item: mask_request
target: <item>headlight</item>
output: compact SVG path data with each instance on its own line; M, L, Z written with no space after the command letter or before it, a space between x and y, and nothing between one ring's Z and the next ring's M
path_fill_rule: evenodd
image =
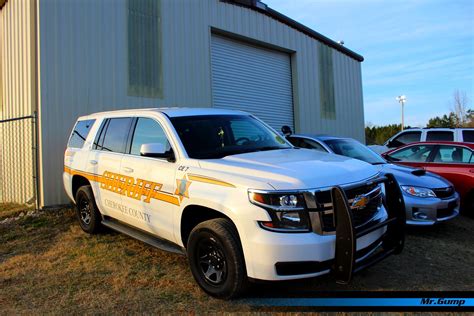
M262 227L269 230L283 232L309 232L311 227L308 214L305 208L304 198L302 194L288 193L272 193L249 190L249 198L250 202L267 210L272 220L259 222Z
M425 198L428 197L436 197L436 194L430 189L421 187L409 186L401 186L402 190L406 193L413 196Z

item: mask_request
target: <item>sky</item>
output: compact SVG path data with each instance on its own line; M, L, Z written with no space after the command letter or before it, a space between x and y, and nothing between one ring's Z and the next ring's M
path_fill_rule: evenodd
M449 113L452 107L453 94L456 89L465 92L469 100L469 108L474 108L474 0L359 0L261 0L268 6L336 41L343 40L346 47L362 55L365 59L362 64L365 122L374 125L399 124L401 120L401 107L395 98L400 95L406 95L405 114L405 125L422 127L433 117Z

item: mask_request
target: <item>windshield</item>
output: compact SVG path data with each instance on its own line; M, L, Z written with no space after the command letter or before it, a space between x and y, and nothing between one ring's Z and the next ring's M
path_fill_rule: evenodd
M203 159L214 159L237 154L268 150L292 148L284 139L259 121L251 116L243 115L208 115L206 116L197 116L175 117L170 119L178 134L190 158Z
M364 161L368 163L375 164L383 164L387 162L380 156L367 147L358 142L354 140L348 139L334 139L332 140L326 140L325 143L331 148L334 153L345 156Z

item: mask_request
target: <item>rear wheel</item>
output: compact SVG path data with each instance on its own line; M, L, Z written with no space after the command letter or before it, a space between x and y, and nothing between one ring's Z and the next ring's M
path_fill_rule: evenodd
M90 185L86 185L79 188L76 194L76 214L80 224L81 228L86 232L90 234L98 233L101 229L101 215L97 207L91 186Z
M213 296L224 299L228 299L236 297L245 290L247 283L247 277L244 259L237 231L232 222L226 219L219 218L202 222L193 229L188 240L187 250L190 267L193 275L198 284L204 291Z

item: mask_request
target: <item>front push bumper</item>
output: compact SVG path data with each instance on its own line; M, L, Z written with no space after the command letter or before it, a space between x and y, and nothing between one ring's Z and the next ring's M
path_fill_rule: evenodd
M405 208L401 190L395 178L392 174L388 174L376 181L385 183L385 202L387 214L387 219L372 226L356 228L353 223L354 222L352 212L344 192L341 187L334 187L331 192L334 208L334 213L336 220L336 234L335 257L331 270L335 278L338 283L347 284L352 278L353 274L378 262L393 254L397 254L401 252L404 246L405 234L404 235L405 217ZM357 239L361 238L383 227L387 227L385 233L378 242L381 246L369 255L362 258L356 261L356 243Z
M248 276L253 280L270 281L277 281L310 278L331 273L338 282L345 283L350 281L353 274L360 270L378 262L392 254L401 252L404 244L405 209L399 185L391 174L379 178L370 180L370 184L384 183L386 197L383 204L373 218L364 224L357 226L346 195L347 187L332 187L330 191L336 224L332 233L321 233L315 230L305 233L281 233L252 228L247 231L243 246L244 253L246 260ZM321 211L316 208L309 208L309 212L317 213Z

